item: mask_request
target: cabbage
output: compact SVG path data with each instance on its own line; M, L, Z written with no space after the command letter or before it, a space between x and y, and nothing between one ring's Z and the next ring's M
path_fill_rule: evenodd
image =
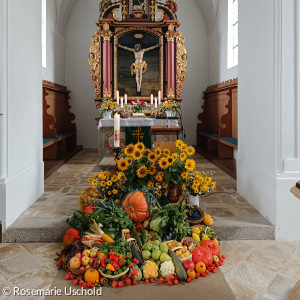
M154 219L150 222L150 228L155 231L158 232L160 230L160 226L163 220L164 219L168 217L166 216L162 217L158 217Z

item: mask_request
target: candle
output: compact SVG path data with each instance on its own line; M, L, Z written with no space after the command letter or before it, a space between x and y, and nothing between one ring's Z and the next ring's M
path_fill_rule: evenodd
M121 108L125 107L123 105L123 97L121 97Z
M155 96L155 108L157 108L157 98Z
M117 112L114 116L114 145L115 149L116 147L120 147L120 116Z
M158 103L160 106L161 102L161 91L158 91Z
M115 92L117 93L117 105L121 104L119 102L119 91Z
M125 94L125 105L127 105L127 94Z
M151 105L153 105L153 94L151 94Z

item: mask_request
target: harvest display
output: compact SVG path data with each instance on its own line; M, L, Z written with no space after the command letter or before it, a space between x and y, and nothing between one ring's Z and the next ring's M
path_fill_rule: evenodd
M212 178L203 172L195 171L196 162L190 157L195 154L195 149L179 140L176 143L176 149L174 153L167 149L162 150L157 148L153 151L146 149L142 143L127 146L117 161L117 170L100 172L88 179L92 187L84 189L78 200L79 208L67 222L70 226L63 238L64 249L59 253L56 264L58 268L64 268L67 272L65 280L72 280L74 285L79 285L85 288L108 285L113 288L143 283L153 283L171 285L176 285L180 282L190 282L195 279L217 272L217 267L222 266L226 255L221 255L217 237L212 227L214 219L196 206L188 204L186 197L180 196L175 203L170 202L168 195L171 189L176 187L183 191L193 190L193 194L202 194L216 188Z

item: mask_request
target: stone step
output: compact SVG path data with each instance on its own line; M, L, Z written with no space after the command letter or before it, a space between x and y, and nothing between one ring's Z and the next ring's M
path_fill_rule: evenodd
M32 242L61 242L65 232L69 227L66 222L66 218L42 219L19 219L10 226L3 234L3 242L8 243L17 242L21 243ZM236 217L215 217L215 221L213 227L217 235L220 240L274 240L274 226L266 220L263 216L253 216L251 217L244 217L240 218Z

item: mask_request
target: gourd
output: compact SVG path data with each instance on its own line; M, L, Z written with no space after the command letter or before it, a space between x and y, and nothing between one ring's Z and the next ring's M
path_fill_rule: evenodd
M142 247L142 243L141 239L136 230L133 225L132 231L134 235L134 236L139 248L141 249Z
M143 227L140 227L140 231L142 236L141 237L142 244L145 244L146 242L146 235L145 231Z
M142 279L142 273L139 267L135 264L134 265L131 269L130 267L130 271L133 272L135 269L139 271L138 272L137 275L133 276L133 279L139 281Z
M144 261L141 257L134 245L135 244L130 244L131 254L132 252L132 257L137 259L139 261L140 265L141 266L142 266L146 263Z
M137 192L132 192L128 194L127 195L123 201L122 206L124 210L128 213L130 218L136 223L140 223L145 221L145 220L149 218L149 214L148 210L147 201L144 194L140 191L135 191Z
M215 241L209 240L207 240L202 242L201 247L208 251L208 252L212 253L212 255L220 256L220 249L218 245Z
M90 282L94 284L98 282L99 282L100 275L98 271L94 269L90 269L85 272L84 278L86 282Z
M214 222L212 217L210 215L206 214L204 214L204 216L203 223L207 226L212 226Z
M175 272L176 270L177 277L179 281L184 281L184 283L187 279L187 275L186 271L183 266L179 258L173 251L169 251L168 255L172 258L175 268Z

